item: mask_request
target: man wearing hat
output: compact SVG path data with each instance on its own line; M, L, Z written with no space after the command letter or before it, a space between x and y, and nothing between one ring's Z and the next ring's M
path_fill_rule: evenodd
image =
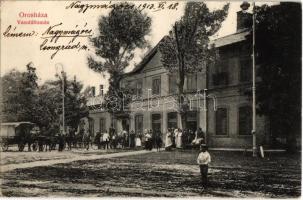
M208 148L206 144L201 144L200 147L201 153L200 151L199 155L197 159L197 162L200 168L200 171L202 180L202 184L204 188L207 188L208 184L208 177L207 179L208 171L208 165L211 161L211 157L208 151L207 150Z

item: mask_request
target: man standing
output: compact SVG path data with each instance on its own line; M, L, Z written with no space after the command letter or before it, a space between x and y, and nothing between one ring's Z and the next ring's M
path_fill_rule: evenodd
M61 151L59 152L63 151L64 147L64 142L65 144L64 138L64 134L63 136L62 132L60 132L58 137L58 141L59 145L58 151Z
M108 134L106 130L104 134L103 132L103 136L101 137L103 137L104 149L107 149L108 151L109 147L109 132Z
M130 133L130 145L129 143L130 148L134 148L135 146L135 139L136 135L134 131L132 130Z

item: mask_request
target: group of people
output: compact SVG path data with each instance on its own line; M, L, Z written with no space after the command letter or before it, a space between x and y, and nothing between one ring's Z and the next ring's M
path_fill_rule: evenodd
M192 130L188 129L182 130L179 128L173 129L175 128L169 128L167 131L166 137L165 140L165 147L168 151L169 150L172 148L184 148L188 146L200 145L203 142L204 138L204 134L201 128L198 128L194 133Z
M159 150L162 144L161 132L160 131L156 131L145 129L143 133L137 133L133 130L128 133L126 130L119 131L121 132L109 131L110 132L105 131L102 133L98 132L95 137L95 142L97 145L99 150L100 149L107 149L112 148L110 149L119 148L141 148L143 147L148 150L152 150L152 148L156 148Z
M146 129L144 131L144 137L145 149L148 150L153 150L151 149L156 148L158 152L159 151L162 145L162 134L159 129L155 131Z
M204 134L201 128L198 128L195 132L189 129L171 128L168 129L166 134L163 135L160 130L145 129L142 133L140 132L136 132L132 130L129 132L126 130L116 131L113 127L108 130L101 132L97 132L93 138L90 133L85 131L79 132L83 134L70 134L74 132L70 130L70 133L65 136L59 134L57 141L59 145L59 151L61 151L67 146L70 150L72 146L77 147L83 147L87 149L87 150L95 144L99 149L105 149L128 148L143 148L147 150L151 150L156 147L158 151L163 145L167 151L173 148L186 148L189 146L198 146L203 143L204 138Z
M125 129L117 133L114 129L108 131L110 132L105 131L102 133L98 132L95 137L95 142L98 146L98 149L121 148L139 148L144 147L144 149L150 150L154 148L160 149L163 143L162 138L162 134L160 130L145 129L142 134L141 132L136 133L136 132L132 130L128 133ZM204 134L201 128L199 128L194 132L188 128L183 130L179 128L169 128L165 136L164 141L164 145L167 150L169 150L172 148L185 148L189 146L198 146L203 143L204 139Z

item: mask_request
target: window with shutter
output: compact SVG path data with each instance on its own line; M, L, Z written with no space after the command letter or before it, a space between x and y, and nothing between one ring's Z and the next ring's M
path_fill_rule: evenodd
M197 89L197 75L195 74L189 74L191 75L187 75L187 90L192 91L198 90Z
M169 77L169 93L172 94L176 94L178 89L177 86L177 76L175 74L171 74Z
M227 117L227 109L225 108L218 108L216 112L216 135L226 135L228 134L227 129L228 125L227 122L228 124Z
M136 95L140 97L141 95L142 97L142 87L143 83L142 85L142 80L138 80L136 86Z
M212 75L213 85L214 86L225 86L229 84L229 67L228 63L230 63L226 60L222 60L224 61L220 61L215 67L216 67L216 72Z
M248 57L244 58L243 57L240 61L240 82L250 82L252 78L252 68L251 59Z
M136 115L135 118L135 133L138 134L140 133L141 135L143 132L143 115Z
M154 78L152 81L152 94L155 95L160 95L161 85L161 81L160 77L158 78Z
M244 106L239 108L239 135L249 135L251 134L252 126L252 108L249 106Z

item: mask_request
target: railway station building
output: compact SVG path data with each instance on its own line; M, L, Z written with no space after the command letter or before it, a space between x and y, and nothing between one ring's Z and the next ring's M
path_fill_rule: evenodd
M249 39L251 32L248 27L251 16L247 18L247 13L237 12L237 31L233 34L210 41L219 52L220 58L218 62L212 66L208 66L200 72L193 74L187 74L185 80L185 91L189 107L186 123L188 128L194 131L200 126L205 134L206 143L211 147L224 148L252 148L252 100L248 94L251 90L252 84L252 61L251 56L252 52L251 43ZM181 119L177 112L177 104L175 96L177 92L177 75L166 70L161 63L161 53L156 45L131 72L125 73L121 81L121 87L133 88L136 96L126 108L128 110L123 114L112 117L109 113L101 109L90 109L91 127L94 133L109 130L111 123L117 131L126 130L138 133L142 133L145 129L160 130L164 139L168 128L176 128L181 126ZM270 140L268 121L264 116L257 116L256 128L257 138L257 143L266 145ZM93 106L102 102L102 95L92 97L89 101L89 106ZM258 77L256 81L261 81Z

